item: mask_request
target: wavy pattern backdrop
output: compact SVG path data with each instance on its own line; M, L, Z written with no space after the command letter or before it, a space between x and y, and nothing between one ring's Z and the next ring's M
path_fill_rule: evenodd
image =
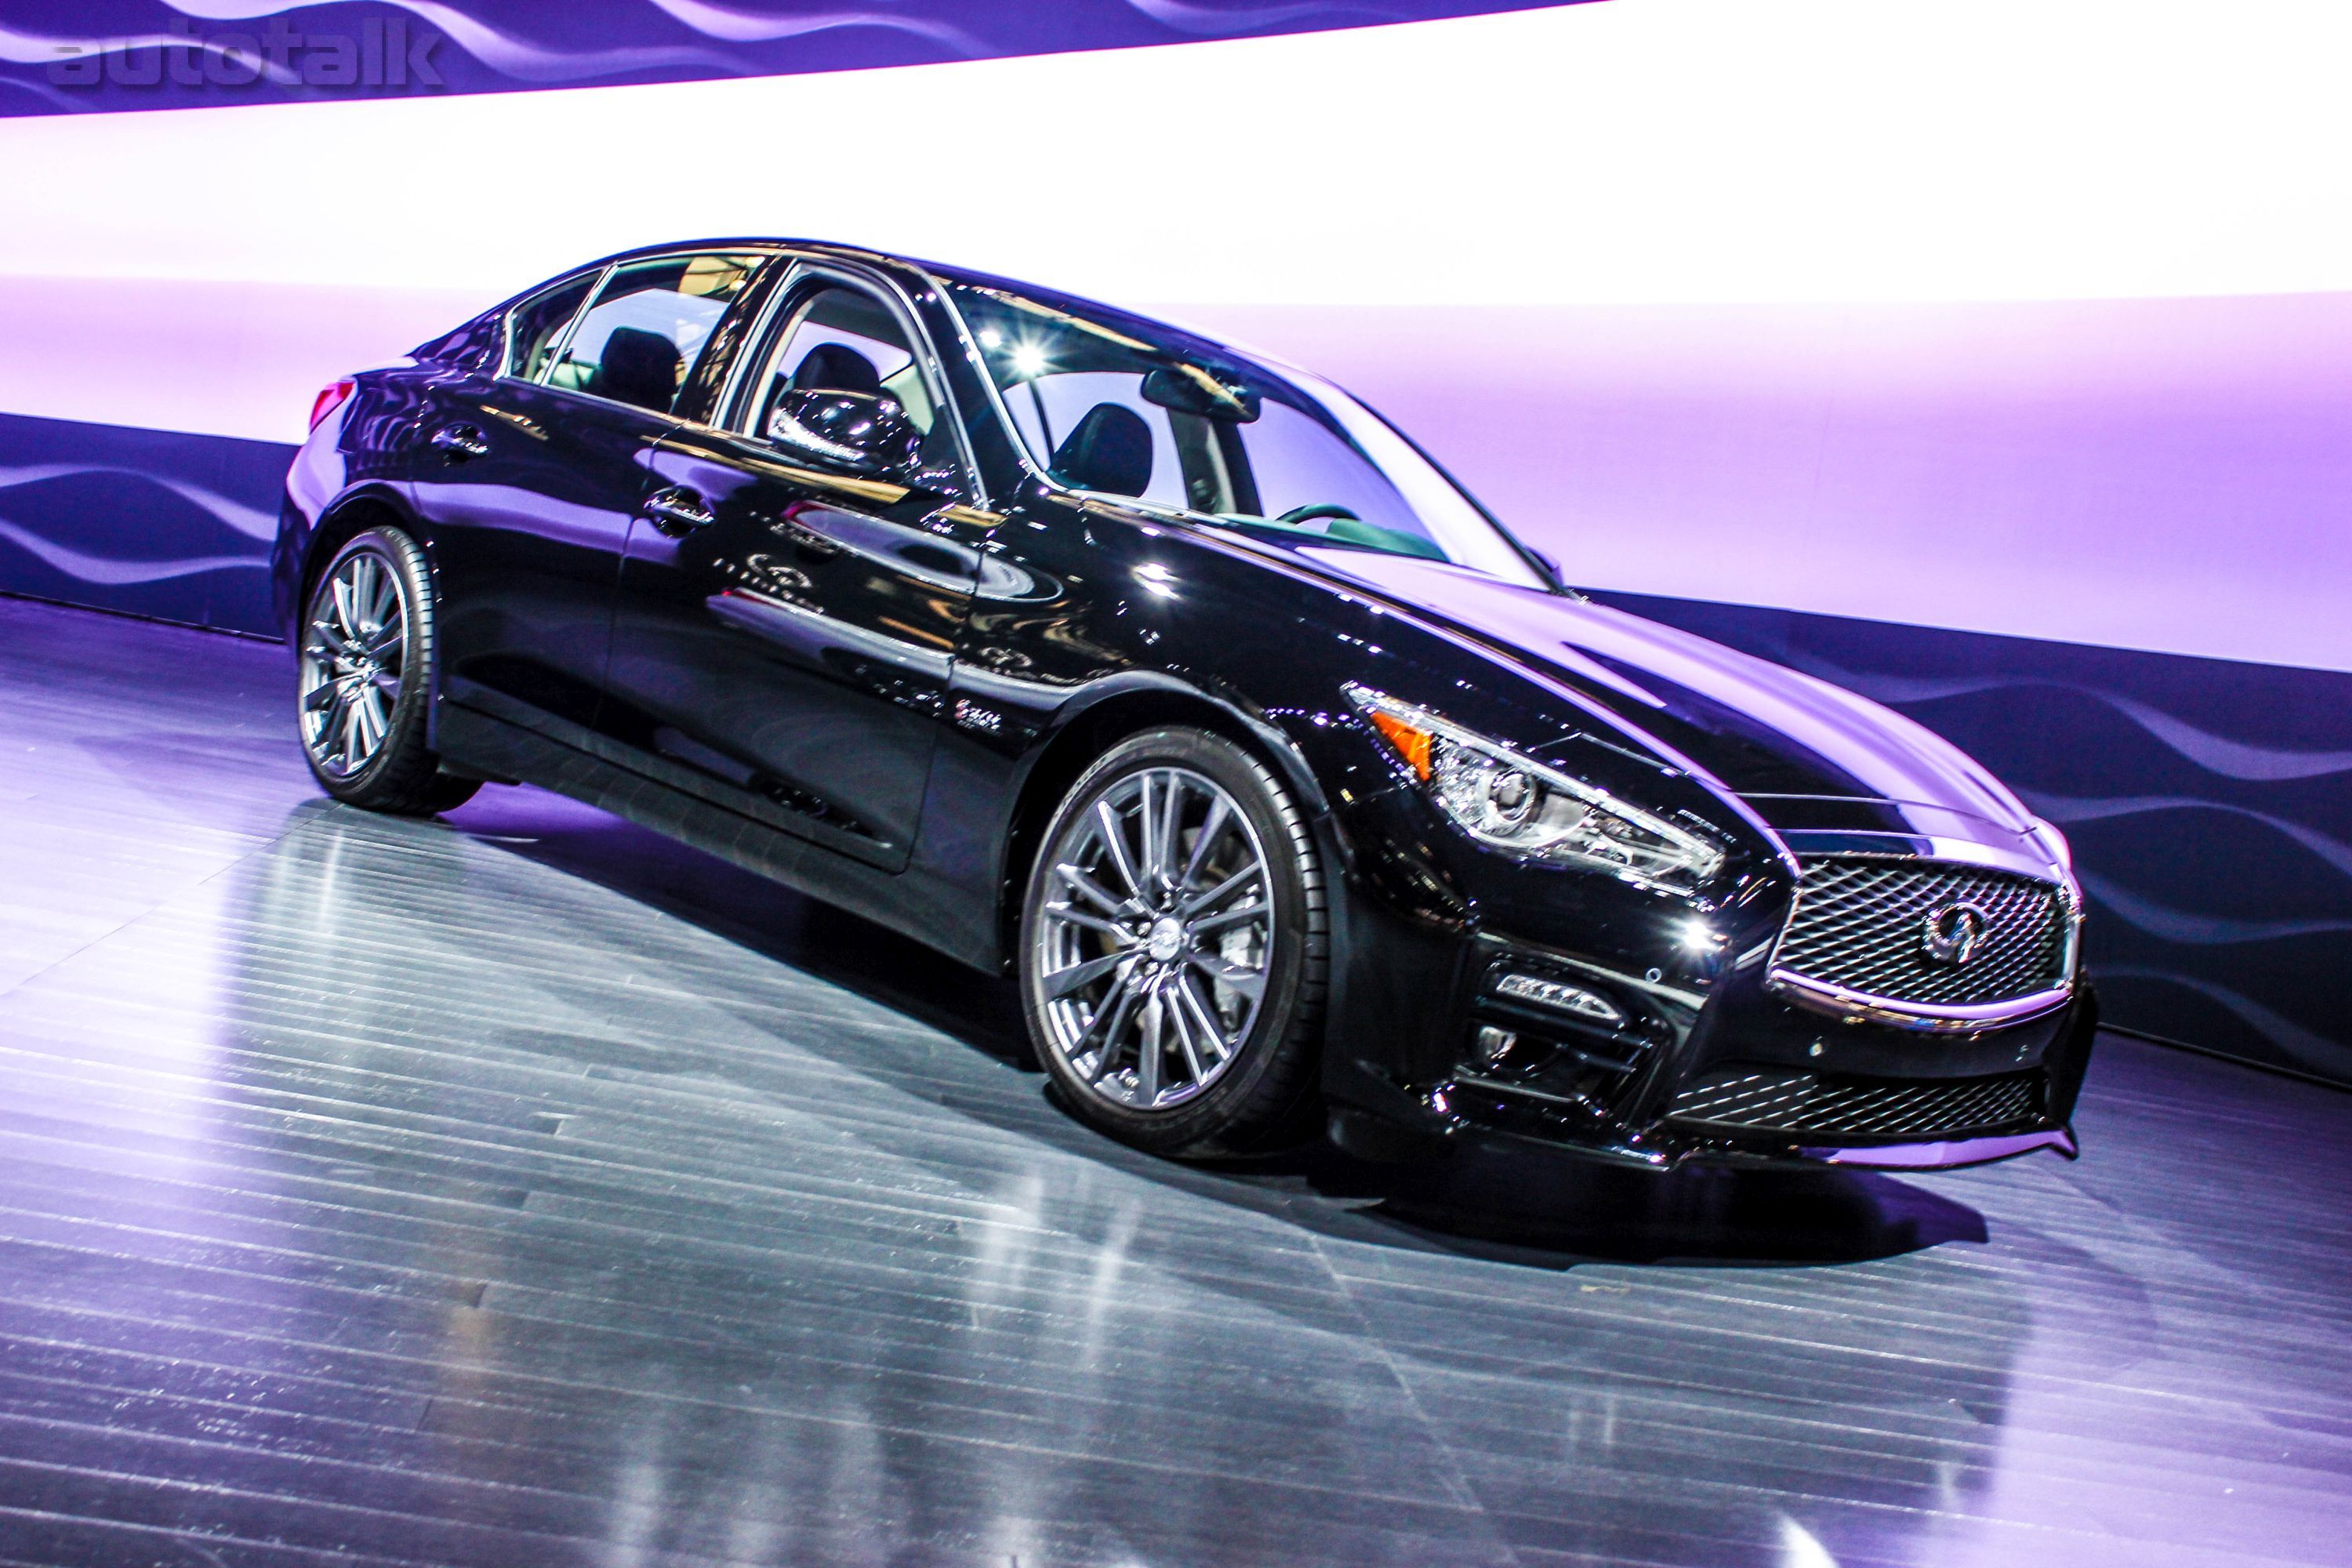
M291 446L0 415L0 590L224 629L271 635L268 566Z
M2199 31L2117 0L1927 8L1845 0L1683 0L1555 9L1490 0L87 0L74 7L0 0L0 141L16 174L0 253L0 589L241 631L267 631L266 554L286 462L314 390L582 256L662 237L798 228L969 261L1175 312L1334 375L1412 429L1535 542L1634 607L1880 697L1979 754L2072 834L2095 908L2092 944L2112 1016L2128 1026L2352 1083L2352 227L2343 226L2341 27L2313 0ZM1013 177L913 200L865 170L771 182L646 132L641 112L854 118L909 168L1010 103L1053 110ZM173 81L252 44L293 31L423 50L442 79L330 88L283 64L248 84ZM1213 110L1234 136L1209 211L1129 174L1162 167L1170 130ZM105 114L357 95L489 93L689 79L698 85L245 114ZM449 156L481 145L572 149L533 162L530 186L448 181ZM806 73L1024 55L876 80ZM1038 224L1011 192L1058 211L1097 194L1097 222ZM50 79L65 46L103 51L88 86Z
M2108 1016L2125 1027L2352 1083L2352 675L2113 649L1633 595L1603 594L1601 598L1870 695L1940 732L1985 763L2069 836L2092 909L2086 943Z
M2069 834L2092 905L2089 948L2109 1016L2124 1027L2352 1084L2352 676L1629 594L1601 593L1602 599L1859 690L1920 721L1983 761ZM0 416L0 590L267 636L267 554L289 446Z
M823 71L1262 36L1536 8L1566 0L1055 0L1049 4L982 5L958 0L575 0L558 7L534 0L353 0L308 5L270 0L83 0L71 7L20 3L0 5L0 115L124 110L432 92L484 92ZM253 51L277 23L289 33L348 37L384 66L353 87L305 81L302 51L259 52L251 69L220 49ZM215 80L176 80L159 48L209 39ZM106 57L90 85L59 84L50 68L69 58ZM204 58L184 51L181 75L204 78ZM407 68L412 51L425 39L425 78Z

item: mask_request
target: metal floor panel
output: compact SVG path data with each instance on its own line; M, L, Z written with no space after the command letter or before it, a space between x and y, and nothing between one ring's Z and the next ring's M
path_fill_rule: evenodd
M1214 1171L1155 1163L1086 1133L1045 1100L1007 986L616 820L533 790L495 789L438 823L369 818L318 796L291 740L289 656L262 645L0 598L0 1563L227 1565L1141 1564L2210 1564L2342 1563L2352 1505L2352 1096L2117 1038L2104 1041L2079 1117L2086 1154L1940 1175L1693 1173L1661 1182L1534 1152L1479 1152L1431 1170L1370 1169L1327 1152Z

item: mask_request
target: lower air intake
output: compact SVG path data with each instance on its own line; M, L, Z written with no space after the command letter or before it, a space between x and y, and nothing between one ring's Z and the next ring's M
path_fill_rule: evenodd
M1866 1138L1939 1138L1999 1131L2038 1119L2042 1111L2042 1073L2030 1072L1976 1079L1929 1080L1834 1079L1786 1069L1735 1069L1708 1077L1683 1090L1671 1108L1671 1119L1683 1125L1759 1133Z

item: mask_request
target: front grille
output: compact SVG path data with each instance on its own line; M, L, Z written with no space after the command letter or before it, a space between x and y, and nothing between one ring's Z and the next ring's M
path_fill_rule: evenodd
M1883 858L1827 857L1805 859L1795 907L1774 957L1777 969L1872 997L1924 1005L1972 1005L2000 1003L2051 990L2065 982L2066 917L2054 884L2033 879L1952 864ZM1971 907L1983 916L1983 930L1962 963L1940 962L1930 955L1927 933L1931 918L1956 906Z
M1978 1079L1937 1080L1830 1079L1794 1070L1743 1068L1713 1075L1682 1090L1669 1112L1674 1121L1688 1125L1795 1135L1904 1138L1939 1138L1999 1131L2038 1118L2042 1110L2042 1073L2028 1072Z

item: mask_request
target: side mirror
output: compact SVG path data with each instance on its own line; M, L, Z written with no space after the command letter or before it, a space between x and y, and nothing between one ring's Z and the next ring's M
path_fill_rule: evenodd
M866 478L897 478L913 470L919 458L921 437L899 403L890 396L818 388L788 390L774 406L765 434L774 442Z

